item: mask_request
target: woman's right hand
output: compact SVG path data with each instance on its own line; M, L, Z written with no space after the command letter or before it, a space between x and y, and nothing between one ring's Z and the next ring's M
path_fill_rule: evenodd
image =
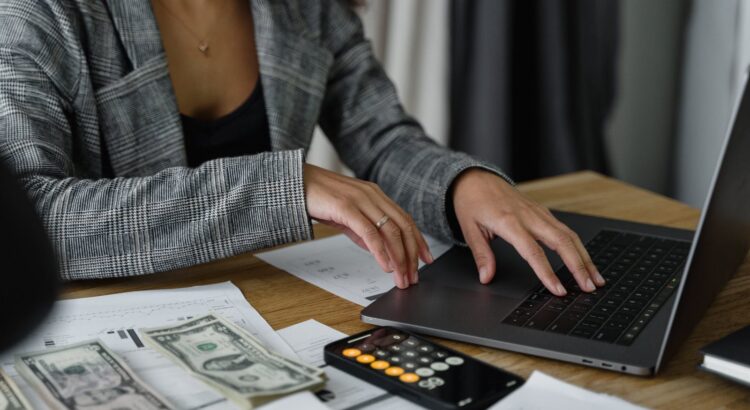
M412 218L386 195L375 183L365 181L338 174L313 165L304 164L304 184L308 213L314 219L322 223L339 228L358 245L372 254L381 268L386 272L392 273L395 284L402 289L417 283L418 258L427 263L431 263L433 259L426 242ZM387 215L390 219L379 230L375 224Z

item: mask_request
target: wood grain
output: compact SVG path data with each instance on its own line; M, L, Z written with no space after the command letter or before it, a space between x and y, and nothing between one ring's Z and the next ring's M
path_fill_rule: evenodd
M731 409L750 408L750 390L696 369L699 359L699 348L750 323L750 264L748 260L720 294L679 352L657 377L642 378L468 344L440 340L450 346L526 377L536 369L583 387L616 395L637 404L649 407L669 409L704 408L724 408ZM366 330L369 326L359 322L360 307L266 264L249 253L235 257L182 270L134 278L67 283L63 292L63 298L82 297L138 290L192 286L230 280L241 289L248 300L276 330L312 318L348 334ZM676 201L592 172L580 172L523 184L518 188L529 196L551 208L647 223L694 229L700 212ZM332 229L316 224L316 237L324 237L337 233Z

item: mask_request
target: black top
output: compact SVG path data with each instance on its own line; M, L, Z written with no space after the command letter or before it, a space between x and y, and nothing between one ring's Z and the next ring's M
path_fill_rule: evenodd
M188 165L192 167L196 167L207 161L219 158L254 154L271 150L270 135L267 118L265 102L260 81L257 81L256 86L248 99L234 111L216 120L205 121L184 115L180 115L185 139Z

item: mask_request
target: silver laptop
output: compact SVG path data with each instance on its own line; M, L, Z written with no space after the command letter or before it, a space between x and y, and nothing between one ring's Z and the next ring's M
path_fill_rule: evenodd
M403 291L395 288L361 311L362 320L370 324L395 326L426 334L637 375L654 375L688 335L745 258L750 242L750 94L746 86L735 108L717 169L696 232L556 211L557 217L578 233L607 282L606 286L593 293L582 292L558 257L552 252L546 253L569 292L563 299L554 296L544 289L526 263L511 246L499 239L492 242L498 268L494 281L488 285L481 285L470 251L461 247L454 247L420 272L420 283Z

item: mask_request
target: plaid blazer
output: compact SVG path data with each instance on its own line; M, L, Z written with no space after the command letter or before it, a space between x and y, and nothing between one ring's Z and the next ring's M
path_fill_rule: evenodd
M361 178L377 182L385 192L411 214L422 230L445 239L453 238L445 212L447 190L452 180L465 168L482 167L503 175L490 165L436 145L402 109L393 86L374 57L357 16L336 0L251 0L262 85L267 106L272 152L213 160L197 168L188 168L179 114L156 21L149 0L8 0L0 2L0 158L21 180L37 208L55 248L63 278L67 280L130 276L174 269L261 248L311 238L311 222L306 210L302 167L315 125L319 124L344 161Z

